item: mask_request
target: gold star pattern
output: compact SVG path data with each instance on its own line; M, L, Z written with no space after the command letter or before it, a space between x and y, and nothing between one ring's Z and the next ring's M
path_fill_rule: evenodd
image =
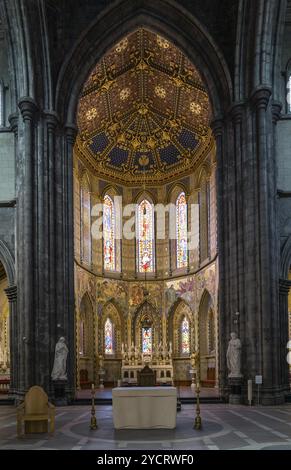
M166 92L164 88L160 86L156 86L155 89L155 94L159 97L163 99L166 97Z
M129 88L125 88L121 90L120 95L120 99L123 101L127 99L130 95L130 90Z
M94 119L97 115L97 111L96 108L91 108L91 109L87 111L86 116L87 120L90 121Z
M199 115L201 112L201 107L198 103L192 102L190 104L190 111L194 114Z

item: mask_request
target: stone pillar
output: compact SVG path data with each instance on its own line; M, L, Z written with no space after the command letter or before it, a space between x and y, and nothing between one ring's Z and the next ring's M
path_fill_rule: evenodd
M19 364L20 371L18 387L19 394L22 395L35 381L35 303L34 299L35 289L34 290L35 270L34 244L35 236L34 228L35 190L35 150L36 145L35 138L35 130L37 118L37 105L31 98L23 98L19 103L19 107L23 118L21 147L22 151L22 163L21 186L20 192L17 199L22 198L22 206L20 209L20 216L17 237L18 253L17 262L19 263L18 278L19 289L22 293L19 299L18 307L21 314L19 317L20 326L19 331L20 349Z
M288 316L288 294L291 287L291 280L281 279L279 281L279 303L280 325L279 348L278 366L280 375L280 382L284 391L288 394L290 392L289 375L289 366L287 362L286 357L288 352L287 347L287 343L289 339Z
M12 285L5 289L5 290L9 303L10 338L10 394L14 396L16 388L17 388L18 380L19 367L18 362L19 355L18 354L18 342L13 338L17 338L18 325L17 310L17 285Z
M228 327L229 321L229 313L230 309L229 300L227 293L228 265L225 261L225 255L227 251L226 247L228 236L228 200L225 188L227 188L227 157L225 141L225 137L227 133L226 128L226 124L222 119L218 119L212 122L212 129L216 144L217 173L216 174L217 198L218 236L218 242L219 256L218 260L219 266L219 286L220 290L218 310L218 328L220 341L219 342L219 385L222 396L228 397L229 387L227 377L226 353L227 347L225 340L229 335L230 332ZM199 331L199 318L197 315L197 331ZM199 346L199 334L197 340Z

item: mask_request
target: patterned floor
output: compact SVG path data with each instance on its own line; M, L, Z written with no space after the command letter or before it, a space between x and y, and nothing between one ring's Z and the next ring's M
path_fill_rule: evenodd
M184 405L177 416L177 428L173 430L126 430L114 431L112 417L112 408L108 406L97 406L97 417L99 428L95 431L89 430L90 416L90 409L84 406L61 407L57 408L56 425L56 431L53 437L45 435L31 435L21 439L17 439L16 432L16 415L14 407L6 406L0 406L0 449L36 449L109 450L113 449L126 450L193 450L204 449L208 450L231 449L270 449L291 450L291 405L272 407L252 407L229 405L202 405L201 414L203 422L203 429L199 431L193 429L193 424L195 413L193 405Z

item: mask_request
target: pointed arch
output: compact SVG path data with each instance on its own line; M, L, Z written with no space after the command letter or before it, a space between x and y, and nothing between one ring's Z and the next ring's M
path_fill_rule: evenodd
M101 331L101 342L100 340L101 349L100 353L106 357L118 357L121 352L121 345L123 341L123 321L121 313L119 308L113 300L109 300L109 301L105 303L102 310Z
M169 341L171 341L173 345L173 351L175 357L188 357L195 348L195 339L194 316L192 311L188 303L184 299L179 298L172 306L169 314L168 321L168 331Z
M139 0L133 10L131 0L119 0L106 9L97 17L83 34L64 63L59 74L56 92L56 109L63 120L71 123L75 123L77 101L86 78L93 66L109 49L120 41L125 35L141 26L148 27L176 44L198 68L207 86L212 104L214 116L219 116L231 104L232 90L232 80L225 60L222 53L207 31L195 17L176 2L170 2L166 0L158 0L154 2ZM121 8L123 13L121 20L119 13Z
M145 354L151 354L156 351L161 337L160 324L159 320L160 316L156 309L150 301L145 300L137 309L134 315L133 322L133 329L135 341L135 345L137 346L138 350Z
M200 373L201 381L209 386L214 386L218 378L217 373L217 319L215 314L214 303L210 293L206 288L201 295L198 312L198 339L200 363Z
M0 261L2 264L6 272L9 284L10 285L12 286L16 284L15 263L14 258L8 246L4 241L0 240Z

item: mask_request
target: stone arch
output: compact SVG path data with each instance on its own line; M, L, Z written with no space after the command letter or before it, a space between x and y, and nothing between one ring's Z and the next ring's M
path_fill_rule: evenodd
M99 344L101 347L101 351L99 348L99 352L104 355L105 346L104 331L106 321L109 317L113 325L113 353L112 357L119 357L121 353L121 346L124 339L124 324L122 314L119 307L115 301L111 299L104 304L102 311L101 323L100 332L100 340Z
M101 13L83 34L70 55L61 68L57 83L55 108L63 121L71 124L75 122L78 99L83 85L90 71L96 63L112 46L120 41L124 35L142 26L147 27L153 30L167 38L179 47L198 68L208 90L214 116L219 116L230 105L232 94L232 83L229 71L222 53L209 34L197 19L183 9L178 3L173 1L159 0L151 3L141 0L136 4L133 10L131 0L121 0ZM122 8L122 17L120 17L120 8Z
M95 355L95 328L93 304L89 293L85 292L81 298L76 324L77 329L76 336L77 353L78 363L77 365L78 373L77 377L78 383L82 388L86 388L94 381L95 371L95 363L94 359Z
M15 263L14 258L9 248L5 242L1 240L0 241L0 262L2 263L8 278L9 285L12 286L16 284Z
M192 310L189 305L184 299L179 299L172 305L168 319L168 333L169 341L173 341L172 342L173 353L175 357L186 356L182 354L181 349L181 325L184 318L186 317L189 323L190 343L190 348L188 356L189 357L192 351L196 350L195 339L195 331L194 316Z
M202 385L213 386L215 385L217 374L217 367L216 352L209 349L210 344L209 337L209 320L213 321L212 328L214 327L215 348L216 350L217 336L217 322L215 317L214 302L209 292L206 288L201 295L198 312L198 345L200 361L200 378Z
M139 351L142 351L141 337L142 333L142 323L146 316L149 320L152 326L152 345L153 351L158 351L158 346L162 339L161 334L161 327L160 316L158 312L151 302L146 299L136 310L133 317L132 326L132 336L135 340L135 345Z

